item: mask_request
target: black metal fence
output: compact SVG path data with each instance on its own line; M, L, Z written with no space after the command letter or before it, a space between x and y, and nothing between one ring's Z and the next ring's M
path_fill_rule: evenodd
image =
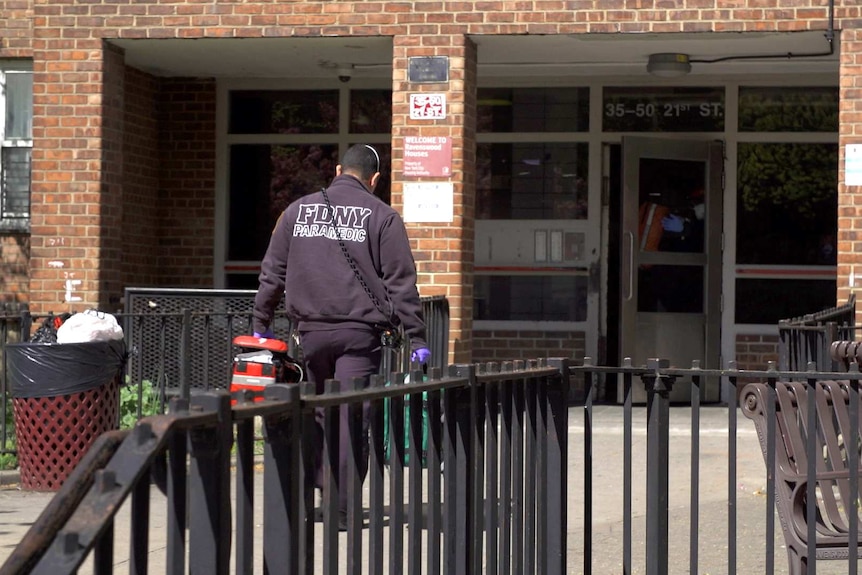
M91 449L0 570L3 575L23 573L75 573L91 553L95 572L110 573L115 562L113 520L123 503L129 499L133 516L128 561L130 573L182 573L191 561L194 573L227 574L233 564L236 573L254 573L257 556L265 573L384 573L563 573L566 569L568 394L568 365L565 359L482 366L453 366L445 377L434 367L420 384L421 372L412 374L414 383L387 383L376 375L368 388L314 395L307 385L270 385L262 402L253 402L247 392L233 408L226 392L193 392L190 402L174 398L169 414L141 419L131 432L108 432ZM351 438L360 437L362 402L371 402L369 475L363 487L358 478L362 448L358 440L351 443L348 476L342 484L336 477L340 406L349 405ZM164 543L155 541L150 526L152 477L166 496L168 521ZM313 486L313 410L323 410L323 488L318 496ZM261 471L255 471L253 419L261 417L264 434ZM346 534L340 535L336 512L340 490L346 490L348 502ZM231 497L231 451L236 444L235 496ZM252 537L255 524L263 524L262 541ZM263 498L262 516L254 514L256 498ZM262 490L256 490L255 473L262 473Z
M172 395L188 398L191 390L225 390L229 388L232 362L237 350L231 342L236 335L250 334L255 290L193 290L162 288L127 288L125 312L115 314L123 329L129 357L126 369L126 384L137 387L139 399L144 397L143 386L152 386L163 410ZM0 405L6 413L10 413L11 400L5 363L5 344L27 341L32 329L52 314L31 314L25 304L0 307L0 357L4 358L0 371ZM446 296L430 296L421 298L426 321L428 343L432 352L430 366L443 369L448 359L449 310ZM301 353L291 336L292 324L279 308L272 326L275 336L289 343L291 355L301 360ZM0 419L0 453L15 453L9 441L11 434L6 416ZM405 346L394 360L395 371L409 369L409 350Z
M818 391L819 380L848 380L850 414L842 429L859 429L858 364L850 362L847 372L800 372L736 370L676 369L657 359L644 366L598 367L587 359L581 367L562 359L451 367L446 378L435 368L424 383L387 385L377 376L369 389L315 395L300 386L270 386L263 402L251 403L245 395L232 409L227 394L193 392L190 406L177 398L169 415L146 418L127 436L110 433L90 453L6 562L0 573L72 573L88 555L101 572L111 572L112 565L129 562L131 572L182 572L189 557L198 572L336 573L642 573L657 575L672 573L784 573L782 533L775 528L776 478L772 462L783 445L782 425L773 426L764 437L743 431L752 427L735 406L719 411L726 421L719 440L701 426L706 417L714 418L716 406L700 406L698 388L706 378L720 378L726 397L737 397L742 385L759 380L773 391L780 381L800 380L809 407L825 401ZM370 472L364 484L358 480L359 443L351 443L351 464L346 483L339 485L333 473L342 404L353 410L351 437L358 437L360 402L372 404ZM609 372L619 376L625 396L612 429L595 423L606 406L594 406L588 393L582 406L566 407L568 375L581 374L591 387ZM825 447L822 433L809 433L793 448L810 454L806 488L798 493L806 518L817 521L820 477L833 477L837 470L820 468L817 455ZM857 573L856 535L832 543L826 555L810 550L807 573ZM310 484L308 427L314 408L324 409L324 489L316 495ZM130 500L132 513L129 557L116 557L111 523L124 500ZM168 527L162 540L147 525L153 507L150 477L160 486L167 504ZM858 534L858 481L842 484L845 530ZM785 423L809 429L832 425L831 415L801 409L799 416ZM670 407L669 395L677 381L692 386L691 405ZM339 532L336 510L339 489L347 489L349 508L346 534ZM253 418L263 419L263 455L255 462ZM839 451L857 454L862 438L845 433ZM646 407L632 405L632 388L642 384L648 394ZM755 494L742 489L741 481L759 476ZM235 490L231 496L231 447L235 445ZM406 437L410 442L390 441L390 464L386 464L386 439ZM618 513L619 523L607 520L610 506ZM849 455L850 469L858 468L859 458ZM821 533L810 538L821 545Z
M845 304L813 313L779 321L779 357L778 368L782 370L795 371L805 370L810 362L814 362L817 369L823 371L837 370L840 366L832 360L830 347L833 342L839 340L854 340L856 335L855 318L855 293L852 293Z

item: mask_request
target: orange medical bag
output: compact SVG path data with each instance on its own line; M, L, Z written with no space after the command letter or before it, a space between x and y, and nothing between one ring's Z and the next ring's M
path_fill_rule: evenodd
M281 340L243 335L233 338L233 344L242 350L234 358L232 369L230 389L231 393L246 390L261 392L269 385L277 383L296 383L302 381L304 374L301 364L292 358L288 353L287 343ZM262 400L262 395L253 400L258 401Z

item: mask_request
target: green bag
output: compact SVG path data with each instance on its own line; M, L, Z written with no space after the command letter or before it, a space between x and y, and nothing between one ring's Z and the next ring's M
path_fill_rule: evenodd
M428 392L422 392L422 437L420 453L421 455L421 467L427 468L427 457L429 426L428 401ZM391 407L391 402L388 398L384 400L384 461L389 465L391 457L391 449L389 437L389 415ZM405 429L404 442L405 465L409 465L410 429L410 424L409 401L405 399L404 412Z

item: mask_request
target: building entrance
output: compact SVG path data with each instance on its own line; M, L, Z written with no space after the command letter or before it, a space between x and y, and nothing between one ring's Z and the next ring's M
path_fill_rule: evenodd
M619 157L620 178L619 195L620 215L618 295L618 329L617 340L619 360L630 357L635 365L644 365L649 358L666 358L676 367L690 367L693 360L700 360L703 367L718 367L720 352L722 194L723 146L720 142L688 141L633 137L623 139ZM719 401L718 382L701 387L701 400ZM688 382L678 381L671 398L677 401L688 400L690 393ZM634 389L634 401L645 401L644 389ZM617 400L624 400L620 387Z

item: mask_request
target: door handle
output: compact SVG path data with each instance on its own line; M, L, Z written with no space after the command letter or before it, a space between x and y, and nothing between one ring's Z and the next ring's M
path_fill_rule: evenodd
M634 235L631 231L623 232L628 236L629 242L628 257L627 274L627 278L624 278L624 283L627 283L627 291L624 297L624 301L630 301L633 296L633 267Z

